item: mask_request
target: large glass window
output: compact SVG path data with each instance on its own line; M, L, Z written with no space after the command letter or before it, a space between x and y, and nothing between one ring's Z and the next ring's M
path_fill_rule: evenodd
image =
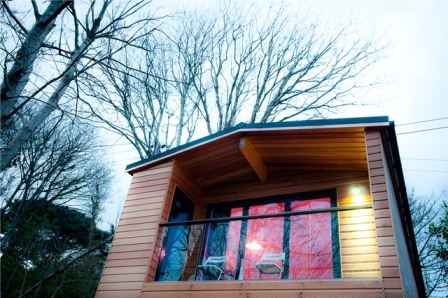
M163 224L162 245L155 280L160 281L203 280L256 280L340 278L341 274L338 223L338 210L334 192L328 192L282 196L266 199L247 200L242 202L209 206L206 219L193 220L194 204L183 192L176 189L168 222Z
M290 221L289 269L289 279L329 278L333 278L333 251L332 232L331 213L318 213L295 216L291 216ZM295 201L291 202L291 211L298 211L322 209L331 207L331 199L329 197L307 200Z
M199 261L200 266L196 278L200 280L216 279L233 280L334 278L340 277L339 248L337 214L330 212L314 212L336 206L335 196L329 192L321 194L309 194L282 196L266 200L255 200L239 204L211 206L208 213L210 218L231 217L235 218L242 217L241 220L234 220L210 223L206 225L202 255ZM217 267L215 271L205 269L213 266ZM290 212L300 212L299 216Z

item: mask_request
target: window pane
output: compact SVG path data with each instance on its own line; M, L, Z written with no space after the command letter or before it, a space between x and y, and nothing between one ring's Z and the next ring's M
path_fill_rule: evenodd
M265 218L248 220L247 225L247 234L245 244L245 250L243 263L243 268L241 268L241 272L245 272L241 279L281 279L281 273L267 273L261 269L260 265L257 268L257 264L267 264L271 261L263 261L263 256L267 254L279 254L283 253L283 217L275 217L273 218ZM254 206L249 207L249 215L254 215L271 214L284 212L284 203L274 203L270 204ZM276 263L280 269L283 267L283 260L272 261Z
M202 257L199 263L203 265L211 257L223 260L221 264L216 264L220 269L216 272L212 272L206 268L200 268L196 278L202 280L220 280L295 279L332 278L340 276L337 265L338 256L333 247L333 234L338 232L331 224L337 224L337 219L329 212L301 215L239 220L208 224L204 240ZM224 206L212 209L210 213L212 218L262 215L275 214L292 211L301 211L325 209L331 207L331 198L327 197L305 200L291 200L291 196L269 203L242 207L237 206L233 208Z
M237 279L236 275L238 263L238 254L241 232L242 220L237 221L233 221L229 222L228 234L227 239L227 246L225 256L226 254L225 273L225 279ZM241 216L243 215L243 208L232 208L230 216L232 217Z
M166 229L163 242L163 246L160 253L158 266L155 280L164 281L176 281L181 280L186 262L188 257L188 251L190 230L191 226L173 226ZM181 191L176 188L168 222L177 222L189 220L193 219L194 206L193 202Z
M333 277L333 262L332 239L331 212L313 214L293 216L290 217L290 242L289 265L289 279L331 278ZM331 207L331 202L330 198L321 198L319 199L305 200L295 201L291 202L291 211L311 210Z
M200 263L202 266L206 265L210 257L225 257L224 262L222 263L213 263L213 265L223 270L222 276L219 278L227 280L234 280L237 271L238 253L241 231L241 221L229 221L231 222L211 223L206 226L208 226L204 245L204 252ZM208 270L215 267L212 266L199 268L197 280L215 280L218 278L219 270ZM222 210L214 210L212 213L213 218L217 218L231 216L231 217L242 216L243 212L243 208L232 208L231 210L226 212Z

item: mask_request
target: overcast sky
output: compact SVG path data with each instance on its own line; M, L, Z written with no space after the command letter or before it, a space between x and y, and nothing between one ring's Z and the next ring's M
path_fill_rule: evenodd
M373 99L372 106L348 110L337 117L351 117L381 115L387 115L396 122L398 133L439 127L448 126L448 119L412 125L399 126L400 124L440 118L448 118L448 96L446 90L448 86L448 1L442 0L423 1L401 0L388 1L384 0L368 1L346 0L291 0L283 2L293 13L306 14L328 26L355 23L354 27L358 32L360 38L372 38L378 41L379 46L387 46L384 53L387 57L378 67L372 77L384 77L383 83L375 92L375 96L370 95ZM448 129L443 129L416 133L399 135L399 144L408 187L414 187L420 194L448 189ZM164 0L165 5L173 10L192 7L204 13L217 7L220 1L204 0ZM281 1L253 1L262 11ZM240 7L248 4L249 1L233 1L233 5Z
M384 72L390 74L389 82L385 82L378 92L379 100L386 99L380 106L366 109L346 112L343 116L360 116L358 111L363 115L387 115L396 122L398 133L448 126L448 98L446 90L448 86L448 1L441 0L417 1L402 0L386 1L382 0L370 1L354 1L344 0L334 1L290 1L298 3L305 3L317 10L323 20L335 16L342 19L353 18L380 37L382 42L388 45L388 57L383 65ZM440 191L448 188L448 129L441 129L422 132L399 135L398 140L408 189L412 187L420 194ZM407 123L433 119L447 118L443 120L411 125L399 125Z
M448 126L448 98L446 90L448 86L448 1L443 0L421 1L401 0L387 1L383 0L369 1L343 0L334 1L318 0L307 0L297 1L284 1L290 12L303 13L318 19L326 26L355 23L354 28L360 38L374 38L381 46L386 45L387 49L384 53L387 57L377 67L371 77L384 77L382 85L369 95L372 105L361 108L354 108L341 113L336 117L352 117L386 115L396 123L398 133L430 129ZM415 188L416 192L423 195L448 189L448 129L439 129L398 135L399 146L404 170L407 189ZM117 210L107 217L115 218L119 213L117 206L123 204L127 189L122 187L130 182L130 177L123 173L126 164L135 161L128 148L113 148L110 156L121 156L120 161L116 163L118 186L113 201L109 202L108 210ZM177 11L183 8L196 9L204 14L217 8L219 0L165 0L152 3L155 5L163 5L166 11ZM261 11L270 9L270 1L255 1ZM407 123L430 120L439 118L445 119L417 124L403 125ZM238 7L247 5L248 1L232 1Z

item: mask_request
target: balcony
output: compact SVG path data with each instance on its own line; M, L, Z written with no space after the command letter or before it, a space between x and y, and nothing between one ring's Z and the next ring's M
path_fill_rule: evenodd
M380 276L375 229L373 222L373 211L369 195L356 196L357 200L338 200L330 195L326 196L319 193L314 195L305 194L309 199L299 199L295 196L282 196L263 204L257 203L238 205L217 205L211 208L206 219L191 220L183 213L178 211L176 216L171 216L169 221L160 224L162 230L157 269L154 280L162 282L173 281L222 281L324 279L355 278L376 278Z

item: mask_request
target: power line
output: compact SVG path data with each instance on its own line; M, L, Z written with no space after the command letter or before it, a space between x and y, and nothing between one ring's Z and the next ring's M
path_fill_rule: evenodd
M448 117L441 117L439 118L430 119L424 120L404 123L395 125L396 127L423 123L438 121L443 120L448 120ZM426 129L419 130L400 133L397 133L397 135L401 135L415 133L421 132L448 128L448 126L441 126L443 127L439 127ZM100 144L93 146L98 148L105 147L126 146L134 146L130 143L118 143L114 144ZM134 148L129 148L130 150L134 150Z
M416 133L424 132L429 131L444 129L447 129L448 127L448 126L441 126L443 127L438 127L425 129L412 131L405 132L401 133L397 133L397 135L402 135Z
M424 120L412 122L404 123L400 124L396 124L396 126L403 126L417 124L429 122L444 120L447 120L448 118L448 117L440 117L442 118L437 118Z
M406 173L406 171L411 172L409 171L416 172L425 172L442 173L448 173L448 170L431 170L415 169L403 169Z
M132 144L130 143L118 143L116 144L100 144L93 146L96 147L108 147L123 146L132 146Z
M400 158L403 160L409 160L426 161L443 162L448 162L448 159L440 159L424 158Z

